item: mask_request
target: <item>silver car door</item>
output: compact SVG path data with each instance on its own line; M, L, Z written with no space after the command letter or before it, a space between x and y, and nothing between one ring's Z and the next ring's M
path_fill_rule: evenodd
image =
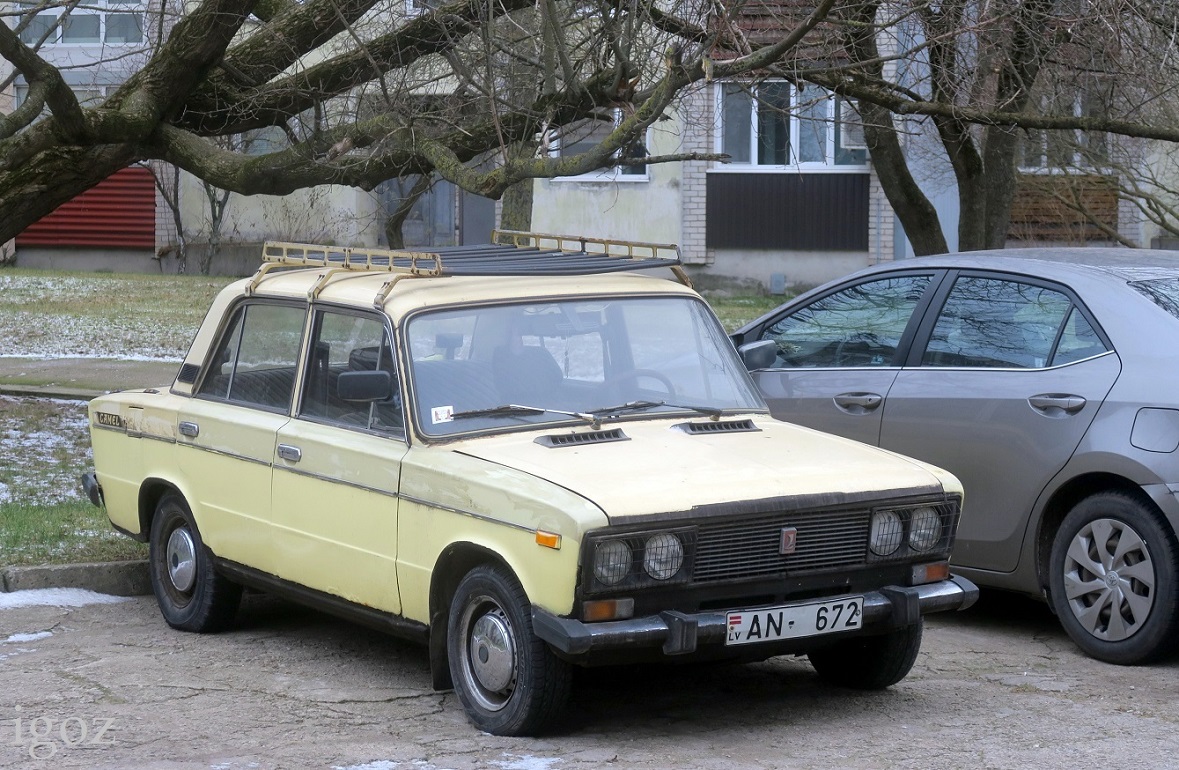
M927 271L868 278L838 289L791 310L762 329L757 339L775 341L778 351L772 368L750 372L775 417L872 444L878 441L884 402L897 375L906 340L913 336L915 309L923 307L937 272Z
M894 382L882 420L881 446L945 467L962 480L966 496L953 562L982 570L1011 571L1018 565L1020 547L1032 506L1043 488L1072 455L1119 373L1121 364L1087 313L1064 287L1010 277L964 274L956 278L939 312L922 324L918 347Z

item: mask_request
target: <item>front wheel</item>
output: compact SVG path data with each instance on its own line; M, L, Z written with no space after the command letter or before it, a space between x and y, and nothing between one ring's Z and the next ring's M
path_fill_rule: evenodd
M183 499L175 495L167 495L161 499L154 514L151 530L149 558L152 587L162 614L169 625L177 629L196 632L211 632L223 629L232 623L241 598L241 587L216 572L211 559L203 544L189 508Z
M1082 500L1067 514L1055 536L1050 562L1050 598L1066 632L1086 654L1107 662L1126 665L1144 663L1159 658L1174 647L1179 625L1179 593L1176 588L1177 554L1175 538L1156 509L1138 498L1121 492L1104 492Z
M881 635L855 637L810 653L808 657L819 676L826 681L840 686L865 690L884 689L900 681L909 673L919 653L923 631L923 620L916 623Z
M568 700L571 678L570 665L557 658L548 646L533 633L530 605L522 588L510 573L496 566L484 565L475 568L464 577L457 588L450 607L447 644L450 669L455 690L471 722L479 729L495 735L508 736L535 735L552 725L561 715Z

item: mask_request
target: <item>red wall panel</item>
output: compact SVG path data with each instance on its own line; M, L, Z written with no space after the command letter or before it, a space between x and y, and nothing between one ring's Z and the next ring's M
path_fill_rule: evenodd
M17 246L48 246L138 248L155 249L155 188L150 171L141 167L129 167L119 171L89 190L77 196L27 228L16 239Z

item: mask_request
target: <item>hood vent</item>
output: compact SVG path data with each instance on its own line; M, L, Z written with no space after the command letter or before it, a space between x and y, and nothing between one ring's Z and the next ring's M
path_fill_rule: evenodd
M689 434L706 434L748 432L758 432L762 430L756 426L751 419L738 420L681 423L672 427Z
M619 429L606 430L581 433L557 434L546 435L535 439L536 443L553 448L631 440Z

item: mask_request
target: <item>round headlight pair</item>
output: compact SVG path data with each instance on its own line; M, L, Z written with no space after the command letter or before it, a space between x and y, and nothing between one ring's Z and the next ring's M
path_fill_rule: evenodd
M869 547L873 553L880 556L887 556L897 551L904 539L905 526L900 515L896 510L882 510L874 513L871 522ZM931 549L939 542L941 533L941 520L936 510L931 507L920 507L909 512L909 546L916 551L926 551Z
M643 550L643 568L648 575L657 580L668 580L680 571L684 560L684 547L679 538L667 532L653 535L646 540ZM598 581L609 586L617 585L630 573L634 558L632 549L625 540L607 540L598 543L595 551L594 574Z

